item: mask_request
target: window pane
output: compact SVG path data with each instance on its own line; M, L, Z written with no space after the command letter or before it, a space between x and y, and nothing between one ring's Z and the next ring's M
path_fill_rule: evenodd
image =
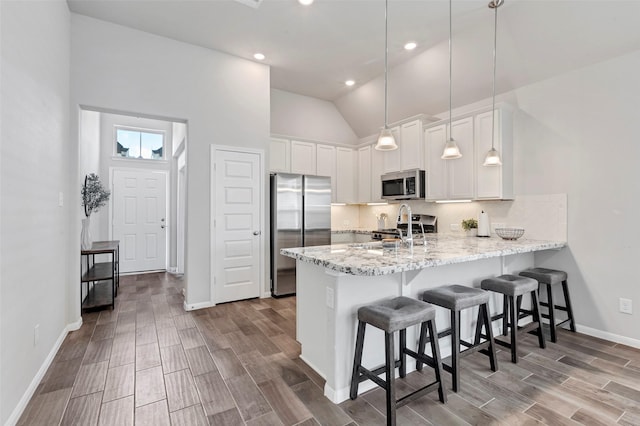
M162 159L163 155L163 135L155 133L147 133L141 132L141 146L142 158L149 159Z
M143 132L134 130L122 129L116 129L116 155L123 157L149 159L163 159L163 149L164 135L160 133Z
M117 151L117 155L121 156L126 157L138 158L140 154L140 132L128 130L121 129L117 129L116 133Z

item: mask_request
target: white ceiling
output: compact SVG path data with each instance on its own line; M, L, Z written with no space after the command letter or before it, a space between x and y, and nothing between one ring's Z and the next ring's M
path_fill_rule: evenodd
M263 0L256 9L233 0L68 0L69 8L74 12L253 60L252 54L259 51L267 56L265 63L271 66L271 85L275 88L336 102L343 115L351 99L366 98L366 86L379 87L383 71L384 39L384 2L380 0L317 0L310 7L300 6L296 0ZM507 0L499 10L498 93L640 48L640 1L588 0ZM402 93L413 96L418 88L433 100L428 106L422 104L419 111L405 111L399 106L398 115L422 112L432 114L446 110L448 73L447 47L448 29L448 0L389 0L389 60L395 71L389 85L403 85L395 95L397 104ZM487 7L488 0L453 0L455 104L463 104L483 99L490 95L493 33L493 11ZM409 40L418 41L419 47L412 52L403 51L402 45ZM356 125L347 117L359 136L369 131L366 125ZM357 80L356 86L347 89L343 83L348 77ZM414 88L405 83L416 81ZM412 110L409 102L404 109Z

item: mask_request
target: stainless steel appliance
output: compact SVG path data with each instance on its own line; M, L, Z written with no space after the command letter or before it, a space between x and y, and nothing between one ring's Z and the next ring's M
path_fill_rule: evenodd
M274 297L296 294L296 264L294 259L280 255L280 250L284 248L326 245L331 244L331 185L330 178L324 177L280 173L271 175L270 179L271 207L271 292Z
M437 217L432 215L420 214L412 214L412 234L414 239L422 237L422 232L427 233L437 233ZM400 231L404 235L406 235L408 225L407 221L403 221L399 217L397 228L393 229L386 229L374 231L372 233L372 240L381 240L385 238L400 238Z
M425 199L425 170L414 169L408 171L388 173L381 176L382 194L382 199L398 200Z

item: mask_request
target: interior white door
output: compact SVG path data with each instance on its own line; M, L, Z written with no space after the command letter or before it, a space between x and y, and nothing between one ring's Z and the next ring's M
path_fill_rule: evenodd
M261 157L259 153L234 151L214 148L212 156L212 175L214 179L212 202L214 242L212 257L213 269L213 299L216 304L260 296L261 258L260 249L262 238L261 231L261 212L263 211L261 191L263 183Z
M167 177L165 172L145 171L113 170L112 198L113 202L113 239L120 241L120 272L139 272L166 269L166 196L167 191L166 186Z

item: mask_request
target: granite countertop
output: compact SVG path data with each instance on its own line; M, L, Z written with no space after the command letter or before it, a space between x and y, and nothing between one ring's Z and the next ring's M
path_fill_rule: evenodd
M414 243L413 249L401 248L394 250L383 249L380 242L345 244L299 248L287 248L280 250L281 254L302 261L314 264L335 271L352 275L371 276L383 275L495 257L552 249L559 249L567 246L565 241L553 241L531 240L523 238L514 241L502 239L496 236L488 238L479 238L440 234L427 234L425 246L421 241Z
M355 234L372 234L370 233L374 231L362 229L347 229L343 230L331 230L331 233L336 234L354 233Z

